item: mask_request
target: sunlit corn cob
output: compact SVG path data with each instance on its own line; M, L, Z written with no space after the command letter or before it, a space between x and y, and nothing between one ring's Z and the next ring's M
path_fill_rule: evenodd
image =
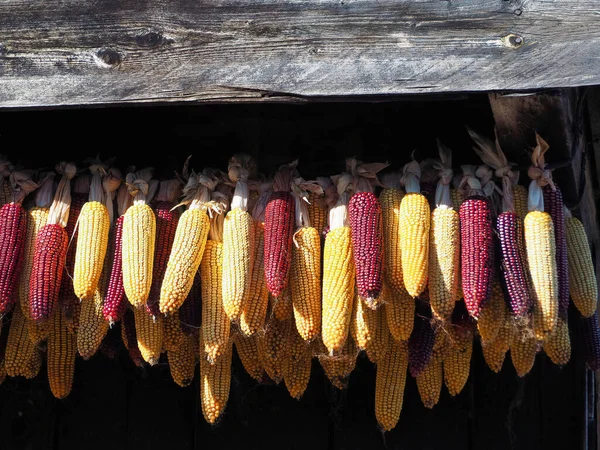
M48 337L47 352L47 374L51 391L54 396L59 399L65 398L71 391L73 379L76 354L76 337L67 331L64 321L62 309L57 308L53 315L53 326Z
M212 363L219 356L226 352L229 340L230 330L230 321L226 314L223 306L222 293L222 279L223 243L211 240L207 240L203 259L200 266L202 297L202 330L204 347L199 350L206 353L209 362Z
M430 206L425 196L418 193L407 193L402 199L400 209L400 238L403 278L406 290L413 297L417 297L424 291L427 284L429 252L430 218Z
M287 349L285 345L289 326L293 326L290 320L280 321L273 317L268 322L264 334L259 335L257 344L259 359L267 374L277 384L283 379L283 366L285 361Z
M600 369L600 330L598 322L598 315L596 311L593 315L587 318L583 318L583 329L585 357L587 366L592 370L596 371Z
M443 359L443 367L444 381L450 395L455 396L461 392L465 385L469 377L471 360L473 347L473 340L470 340L468 345L464 348L458 349L450 345L446 349Z
M254 379L260 382L263 378L264 370L259 357L258 350L258 337L256 334L249 337L237 332L233 337L233 339L237 353L247 373Z
M327 226L327 211L323 204L324 200L323 195L318 195L314 192L310 192L308 199L309 204L308 205L309 220L311 224L317 231L320 236L322 235L324 231Z
M202 411L205 419L208 423L213 424L217 421L225 409L229 396L231 377L232 344L231 340L225 352L220 356L211 365L202 355L200 358L200 392ZM204 343L201 340L200 347L204 347Z
M450 320L455 303L458 297L458 288L460 265L460 227L458 211L443 205L435 208L431 216L431 226L429 244L429 277L428 284L431 307L434 315L438 318L446 321Z
M163 348L167 351L176 351L183 343L186 335L183 332L180 322L180 311L175 311L174 313L170 314L162 319L163 327Z
M347 389L349 378L351 373L355 368L358 351L356 347L353 339L347 339L346 343L339 354L334 356L329 356L327 350L322 341L318 340L313 343L317 349L316 355L327 377L334 387L338 389Z
M382 288L383 276L382 270L383 264L383 245L382 209L376 196L370 192L357 192L352 196L348 205L348 210L351 232L351 236L355 265L358 294L362 299L366 299L371 304L376 304Z
M568 363L571 355L571 341L570 339L568 323L565 319L559 318L555 329L546 342L545 342L543 347L546 354L554 364L562 366Z
M202 294L201 271L198 271L195 276L193 285L186 299L178 311L179 315L181 330L187 335L195 334L199 331L202 319Z
M558 315L558 286L556 266L554 229L551 217L548 213L537 211L530 211L527 215L524 222L525 228L525 240L529 269L532 281L532 294L534 317L533 323L535 335L538 340L544 340L555 328Z
M240 330L247 336L254 335L258 330L263 330L269 301L269 294L264 273L264 224L258 220L254 222L255 259L253 263L250 284L250 290L248 300L243 306L240 318Z
M113 240L112 251L112 263L109 281L103 307L103 316L111 325L121 319L127 307L128 302L125 296L125 292L123 284L122 257L122 231L124 216L122 215L116 221L112 236Z
M151 365L156 365L159 360L162 347L163 333L162 316L158 316L154 319L143 306L134 310L135 328L138 347L142 357L145 361Z
M597 309L598 289L594 266L587 236L583 225L580 220L574 217L568 217L566 220L566 228L567 248L569 272L569 284L571 297L575 305L583 317L590 317Z
M296 399L300 399L307 388L310 377L312 358L312 354L308 344L299 334L294 325L288 326L286 344L287 350L284 361L283 368L283 377L285 385L291 397Z
M77 334L77 349L80 356L85 360L87 360L94 355L99 348L102 341L108 332L109 324L104 318L103 313L103 293L105 292L106 280L102 280L97 288L93 297L82 301L79 323Z
M340 351L347 339L352 312L355 279L354 262L349 227L342 227L331 230L327 235L325 241L323 263L323 291L322 300L323 304L322 315L322 340L330 353Z
M140 367L145 364L138 346L135 325L134 312L130 309L126 309L121 322L121 334L124 345L127 349L130 357L136 366Z
M26 319L19 309L21 308L16 308L12 316L4 357L4 365L7 375L13 377L18 376L22 376L29 379L35 377L39 371L42 360L42 356L34 342L30 339L26 323Z
M28 318L30 317L29 300L29 287L33 263L36 236L41 227L46 224L48 216L49 208L33 207L28 212L26 237L25 240L25 247L23 257L23 266L19 282L19 300L22 313Z
M384 308L379 308L375 310L370 309L361 298L356 298L353 310L353 317L351 327L352 336L358 348L365 351L370 361L375 363L384 356L389 346L390 335L386 320Z
M532 336L529 335L531 331L526 328L524 329L520 326L513 324L513 329L511 335L510 353L512 362L518 376L522 377L529 373L535 362L535 358L538 348L537 340Z
M563 318L567 317L569 302L569 273L567 244L564 207L561 190L555 185L553 190L551 185L547 185L542 188L544 199L544 211L550 215L554 228L556 268L558 287L558 315Z
M389 349L385 356L377 365L375 396L375 416L381 428L385 431L390 431L395 427L399 419L402 407L407 373L408 357L407 343L403 341L391 341Z
M495 339L489 344L482 345L482 351L486 363L491 370L496 373L500 372L505 358L506 352L509 350L512 337L512 326L507 320L500 329Z
M488 302L481 307L479 320L477 322L477 327L481 338L482 344L486 344L492 342L496 337L500 329L506 321L507 309L502 288L498 277L494 277L492 284L492 291L491 296Z
M226 215L223 227L223 280L222 285L224 310L232 322L238 322L244 303L248 301L255 248L254 238L253 219L249 213L238 208L230 211Z
M503 212L497 217L496 224L496 228L499 240L501 263L501 271L508 295L509 305L510 311L513 315L521 317L528 313L531 306L530 288L531 282L527 263L523 238L523 220L514 212Z
M8 203L0 208L0 317L11 311L18 297L19 278L24 264L23 258L27 231L27 213L21 204L17 203Z
M192 287L195 275L200 265L205 249L209 228L209 217L204 209L188 209L180 216L171 252L161 287L160 300L160 312L164 314L178 309L185 300Z
M282 294L288 283L289 271L292 253L292 239L294 230L295 202L291 192L275 191L270 196L265 210L264 231L264 267L267 286L271 294L276 298Z
M435 339L435 335L430 323L430 319L421 317L416 315L414 319L414 329L408 341L409 369L412 376L416 377L422 372L429 362L431 358Z
M196 356L198 352L198 343L196 337L192 335L184 336L184 340L181 346L177 349L167 351L167 356L170 372L174 382L181 387L186 387L192 383L194 376L196 361Z
M425 407L430 409L438 403L443 380L443 372L442 357L438 355L434 355L422 371L416 378L416 382L419 394L423 404Z
M292 247L292 261L290 279L291 296L296 327L303 340L309 341L315 338L321 331L321 246L319 233L317 229L312 227L305 227L299 229L294 236L295 243Z
M513 185L513 198L514 210L517 215L521 221L523 221L528 212L528 190L525 186L519 185Z
M403 287L395 293L384 284L384 292L383 296L385 300L384 307L386 311L385 313L389 330L393 338L397 340L408 340L413 330L414 325L415 301Z
M384 240L384 277L388 287L395 293L404 290L404 284L402 272L401 247L399 238L400 234L400 207L403 195L402 190L390 188L381 190L379 198L382 211L382 224Z
M490 298L492 280L494 269L494 250L491 206L489 201L483 196L470 196L461 203L460 214L461 242L461 279L464 298L469 314L475 318L479 318L480 308Z

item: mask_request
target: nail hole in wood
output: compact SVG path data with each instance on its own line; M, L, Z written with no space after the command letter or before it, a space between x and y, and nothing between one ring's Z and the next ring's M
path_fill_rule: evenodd
M108 48L104 48L99 50L95 53L94 58L96 62L100 67L111 68L117 67L121 62L121 57L119 53L112 49Z
M515 34L510 34L502 38L503 42L504 45L511 48L516 49L522 47L524 44L524 39L521 35Z
M522 10L521 8L517 8L518 9L515 9L514 13L516 14L514 15L520 16L522 14Z

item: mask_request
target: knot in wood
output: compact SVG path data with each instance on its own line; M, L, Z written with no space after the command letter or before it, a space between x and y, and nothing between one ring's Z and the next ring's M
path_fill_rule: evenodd
M98 50L94 56L95 56L96 63L102 67L108 67L110 68L118 66L121 62L121 58L120 54L116 51L112 49L108 48L104 48L99 50Z
M141 47L150 48L154 48L159 46L163 44L165 40L162 34L156 32L148 31L150 32L145 32L138 35L135 39L137 44Z

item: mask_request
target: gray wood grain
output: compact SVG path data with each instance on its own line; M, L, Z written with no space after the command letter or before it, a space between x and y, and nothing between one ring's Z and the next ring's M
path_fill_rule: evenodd
M0 106L9 107L169 101L300 101L329 96L372 96L391 94L524 89L600 84L600 1L592 0L246 0L3 0L0 4Z

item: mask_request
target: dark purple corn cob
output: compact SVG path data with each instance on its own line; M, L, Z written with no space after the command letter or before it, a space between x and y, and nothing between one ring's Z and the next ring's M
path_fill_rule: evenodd
M8 203L0 208L0 317L11 311L17 299L17 292L19 280L23 265L23 260L27 222L27 215L23 207L18 203Z
M431 325L430 319L415 315L415 319L413 331L408 341L408 362L410 374L414 377L418 376L424 369L428 363L432 355L435 338L435 335Z
M295 220L295 200L289 191L275 191L270 196L265 209L264 228L264 266L266 282L268 288L273 297L279 298L287 286L292 252L292 242Z
M181 307L180 306L179 313L181 331L187 335L191 335L197 332L201 325L201 307L202 309L201 300L201 282L200 271L195 276L193 285L186 299Z
M529 296L531 283L526 259L522 221L515 212L503 212L497 217L496 224L496 229L498 234L501 260L501 268L504 285L506 289L509 309L513 315L521 317L527 314L532 304L530 294Z
M586 363L590 369L596 371L600 369L600 332L597 311L592 316L582 319L583 323L583 329L585 348L584 346L585 351Z
M125 294L123 283L122 260L122 229L124 217L122 214L116 221L114 230L112 247L113 251L112 264L111 272L103 307L103 316L111 325L121 319L126 309L128 303Z
M569 288L568 265L567 247L566 236L564 210L562 194L558 186L554 191L550 185L543 186L544 204L544 209L551 217L553 222L556 248L556 262L558 286L559 302L558 313L561 318L566 319L568 311L569 301Z
M494 271L494 250L492 214L490 202L484 196L471 196L464 200L460 207L461 255L461 265L462 287L467 310L471 316L477 319L479 315L481 306L490 299L492 282Z
M122 338L126 344L130 357L136 366L141 367L144 365L144 361L138 346L135 325L135 319L133 311L128 308L125 312L121 321L122 333Z
M352 196L349 202L348 209L351 230L351 234L356 271L356 279L359 297L373 301L379 297L382 287L383 241L382 214L381 206L376 196L370 192L358 192Z

